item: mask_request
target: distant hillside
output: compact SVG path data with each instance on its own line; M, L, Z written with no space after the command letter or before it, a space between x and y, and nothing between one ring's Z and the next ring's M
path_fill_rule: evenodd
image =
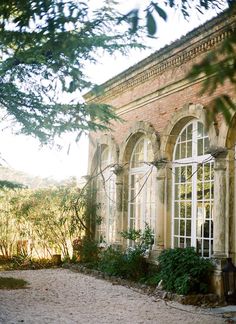
M6 167L0 166L0 180L3 181L9 181L21 184L30 188L42 188L61 185L60 184L62 183L50 178L48 178L34 177L24 172L16 170Z

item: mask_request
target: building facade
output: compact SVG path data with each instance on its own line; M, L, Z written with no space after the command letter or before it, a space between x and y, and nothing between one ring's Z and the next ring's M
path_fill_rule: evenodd
M206 77L203 75L191 82L186 76L193 65L201 61L206 54L221 44L228 35L236 28L236 13L225 12L170 45L163 48L107 82L103 86L104 92L100 95L86 94L86 101L111 104L124 122L114 122L111 132L90 134L89 163L89 175L96 175L97 200L101 205L100 212L102 221L97 230L97 239L108 244L123 244L119 232L130 228L143 229L147 223L154 231L154 239L153 254L158 254L164 248L193 246L201 256L214 259L216 263L213 285L216 292L221 294L222 290L221 273L222 265L226 257L231 256L236 263L236 178L235 150L236 140L236 115L232 115L231 123L227 124L221 116L207 130L206 125L206 110L214 96L225 93L235 100L235 90L232 84L226 82L211 95L200 96L199 92Z

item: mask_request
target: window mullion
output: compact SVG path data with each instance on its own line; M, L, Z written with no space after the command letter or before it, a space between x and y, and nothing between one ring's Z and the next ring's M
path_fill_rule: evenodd
M192 175L193 173L192 180L192 213L191 230L191 234L192 232L191 239L191 246L195 247L196 249L196 228L197 210L197 166L198 168L197 164L193 164L195 165L192 165Z
M197 209L197 167L198 167L197 163L193 163L195 164L192 164L192 175L193 173L192 180L192 211L191 234L192 232L191 239L191 246L195 247L196 249L196 229ZM193 160L196 161L198 156L197 151L197 122L196 119L193 123L192 144L193 142Z

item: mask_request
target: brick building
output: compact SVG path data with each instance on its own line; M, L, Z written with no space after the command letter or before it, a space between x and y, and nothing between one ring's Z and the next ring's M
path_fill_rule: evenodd
M115 122L111 132L90 134L89 165L90 174L101 173L97 177L97 201L102 203L101 214L102 222L96 231L97 238L109 244L122 244L119 231L130 228L143 229L147 222L154 231L154 239L153 254L157 254L164 248L194 246L201 256L215 258L217 266L214 276L214 287L216 292L221 293L221 273L222 261L230 255L236 263L236 217L235 198L236 192L235 169L236 117L233 115L231 124L227 125L222 118L206 131L205 124L205 109L213 98L223 92L235 99L235 91L231 83L226 83L211 96L198 96L202 83L206 77L202 75L192 82L186 76L192 65L200 61L207 53L221 44L236 24L236 13L225 12L180 39L156 52L132 67L103 84L104 93L100 95L86 94L87 102L99 102L111 104L124 122Z

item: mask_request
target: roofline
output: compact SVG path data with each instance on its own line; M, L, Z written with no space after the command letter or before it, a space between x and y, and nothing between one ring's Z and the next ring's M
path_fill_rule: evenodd
M119 83L119 81L124 80L127 76L130 78L132 73L135 72L140 73L137 71L141 69L145 66L154 61L154 59L160 58L162 56L169 53L174 49L176 49L190 40L194 38L194 36L198 36L207 31L211 29L215 26L218 26L221 22L225 21L225 18L231 13L232 9L227 9L215 17L207 21L201 25L193 29L193 30L182 36L178 39L166 45L158 50L154 52L144 59L118 74L112 78L101 84L100 83L100 87L104 90L113 85ZM93 97L95 98L101 95L96 95L93 89L84 95L85 100ZM236 15L236 10L234 9L233 15Z

